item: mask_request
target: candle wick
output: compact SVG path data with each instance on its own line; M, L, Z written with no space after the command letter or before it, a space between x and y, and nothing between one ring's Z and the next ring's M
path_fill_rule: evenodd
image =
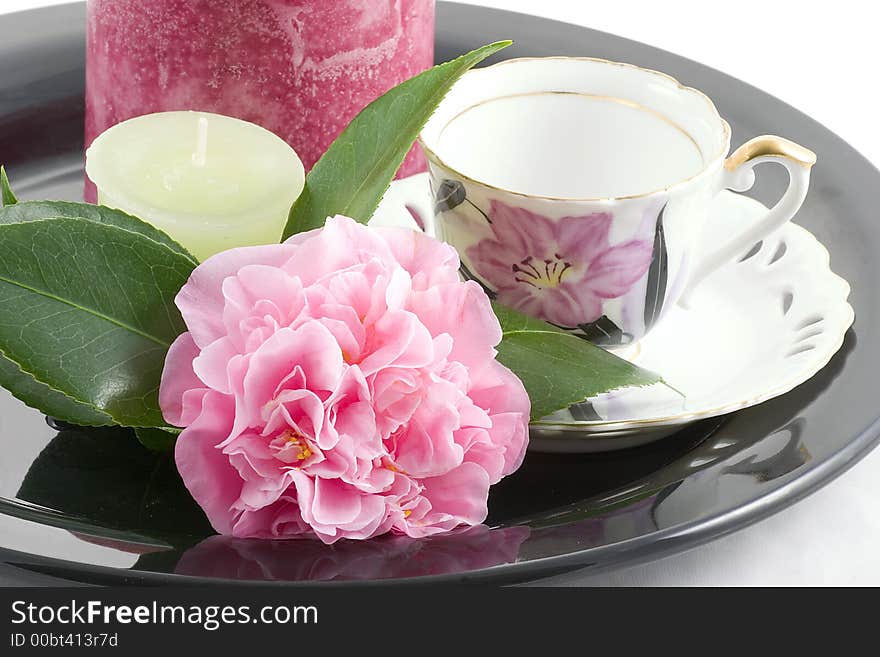
M197 124L197 135L196 150L192 156L193 163L198 167L202 167L206 166L208 134L209 123L207 117L199 117Z

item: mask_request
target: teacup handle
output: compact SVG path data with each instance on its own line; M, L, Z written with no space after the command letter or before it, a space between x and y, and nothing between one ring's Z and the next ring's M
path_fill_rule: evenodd
M816 155L808 149L782 137L770 135L763 135L752 139L742 145L725 160L720 187L743 193L753 186L755 179L754 166L766 162L774 162L785 167L789 174L789 186L778 202L768 211L764 217L738 236L702 260L695 269L681 297L680 304L687 306L695 288L710 274L722 265L746 251L790 220L800 208L805 198L809 185L811 167L816 163Z

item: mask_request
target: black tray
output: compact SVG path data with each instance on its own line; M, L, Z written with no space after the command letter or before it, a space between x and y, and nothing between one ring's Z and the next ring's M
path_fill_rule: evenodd
M169 460L146 453L125 430L53 429L40 415L0 392L0 559L23 577L45 575L96 583L273 581L278 582L434 582L442 580L525 580L581 567L599 570L651 559L701 543L766 517L819 488L867 453L880 437L875 379L880 343L878 334L880 229L874 196L880 187L879 172L854 150L816 122L761 91L704 66L635 42L570 25L497 10L440 2L438 9L437 58L442 61L497 38L517 40L505 56L590 55L661 69L709 94L733 127L735 145L759 133L780 133L814 149L819 156L810 193L797 219L829 248L834 270L852 283L857 320L839 353L821 373L791 393L729 417L695 424L655 445L602 455L529 455L522 469L492 490L488 526L426 540L389 537L366 542L340 542L331 548L312 541L239 541L213 536L202 514L184 491ZM0 155L23 198L79 198L81 190L84 54L84 4L77 3L0 18ZM784 173L763 171L754 195L766 203L775 200L785 186Z

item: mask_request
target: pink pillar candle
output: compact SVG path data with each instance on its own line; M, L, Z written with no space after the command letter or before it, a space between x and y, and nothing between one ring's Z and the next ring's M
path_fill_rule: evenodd
M86 147L104 130L122 121L145 114L173 110L197 110L228 115L261 125L286 140L297 152L308 170L358 111L387 90L433 64L434 0L88 0L86 119ZM409 175L424 169L420 154L413 152L409 155L399 175ZM88 185L86 199L94 201L94 188Z

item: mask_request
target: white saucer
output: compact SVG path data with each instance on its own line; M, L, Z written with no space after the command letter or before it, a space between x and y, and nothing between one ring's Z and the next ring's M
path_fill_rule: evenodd
M531 424L530 450L560 452L595 452L631 447L663 438L688 423L743 409L788 392L817 373L839 349L855 315L847 301L850 285L830 270L828 251L808 230L790 223L743 255L741 259L717 270L694 292L689 310L676 305L649 335L620 355L664 377L682 396L662 385L621 390L600 396ZM421 213L428 211L428 177L421 175L394 183L372 221L383 224L414 225L407 206ZM762 204L745 196L725 191L718 195L703 234L710 236L740 231L767 211Z

